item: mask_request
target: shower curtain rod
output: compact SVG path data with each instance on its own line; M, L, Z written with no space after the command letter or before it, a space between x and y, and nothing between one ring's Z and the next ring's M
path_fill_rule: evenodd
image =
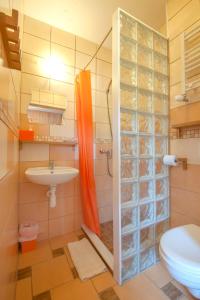
M91 58L89 62L88 62L84 68L85 71L86 69L96 56L99 51L106 40L111 32L112 32L112 26L102 41L94 54Z

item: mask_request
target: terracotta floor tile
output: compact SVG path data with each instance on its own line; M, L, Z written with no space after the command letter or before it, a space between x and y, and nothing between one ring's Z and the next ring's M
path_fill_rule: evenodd
M70 269L69 265L67 261L66 256L62 255L62 256L57 257L45 262L36 265L32 267L32 277L33 291L33 295L36 295L55 287L64 283L68 281L73 280L73 276Z
M27 278L17 281L16 290L16 300L32 300L32 293L31 282L31 278Z
M67 245L64 249L67 259L67 260L69 264L70 268L74 268L74 265L69 251Z
M20 254L19 257L19 269L20 269L37 264L50 259L52 258L52 254L50 246L48 241L41 241L43 242L38 242L37 247L35 250L28 252L24 254Z
M113 278L113 277L110 272L107 272L103 273L97 276L92 279L92 282L94 286L98 293L99 292L100 292L106 289L115 285L116 283L114 279Z
M118 286L118 285L114 286L114 289L117 295L119 296L120 300L149 300L169 300L169 298L158 288L143 274L138 275L138 276L127 282L122 286Z
M92 284L90 280L81 282L78 278L64 285L58 287L52 290L52 300L99 300L99 297Z
M171 276L170 275L163 265L160 263L156 265L155 265L144 272L144 274L160 288L164 286L172 280Z
M60 236L53 238L50 239L50 243L51 247L53 250L59 248L63 247L67 245L67 243L72 242L78 240L78 238L76 234L77 233L71 233L69 234L68 234Z

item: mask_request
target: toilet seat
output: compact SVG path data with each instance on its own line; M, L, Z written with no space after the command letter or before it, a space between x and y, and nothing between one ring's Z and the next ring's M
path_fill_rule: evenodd
M199 277L200 275L200 227L192 224L172 229L165 233L162 237L160 241L160 251L165 258L169 264L175 264L177 268L179 266L189 272L195 274Z
M200 299L200 227L195 225L190 224L172 229L164 233L162 237L161 237L159 249L162 260L169 272L172 277L186 287L188 290L195 298Z

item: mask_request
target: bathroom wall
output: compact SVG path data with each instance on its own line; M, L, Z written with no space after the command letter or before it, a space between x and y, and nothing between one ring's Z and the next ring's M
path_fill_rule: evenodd
M76 108L74 94L74 80L75 76L87 63L95 52L97 45L91 42L40 22L24 15L24 29L22 41L22 71L20 120L22 129L27 129L32 128L37 136L44 137L51 136L51 138L57 138L61 137L71 139L77 138L76 127ZM56 165L72 166L78 168L78 147L62 145L34 144L22 144L20 152L20 199L19 210L20 222L35 221L39 223L40 228L39 239L44 239L74 231L79 229L82 219L79 184L79 177L68 183L60 185L57 190L57 205L55 209L49 208L48 199L46 195L48 187L33 184L28 181L24 174L25 169L29 167L42 166L48 166L49 160L54 160ZM102 144L105 148L110 146L110 135L106 105L106 91L111 75L111 51L104 47L99 53L96 59L90 64L89 68L92 73L92 86L93 106L94 124L95 174L98 203L100 218L102 222L112 219L112 181L107 173L105 156L98 154ZM27 108L31 98L31 89L40 89L54 92L54 93L66 96L67 108L63 118L63 125L38 124L34 123L29 124L27 116ZM55 74L49 74L47 66L48 58L50 54L60 60L62 64L64 72Z
M200 156L199 152L200 146L200 125L181 129L181 135L179 139L176 131L172 130L170 145L171 145L171 153L175 154L179 157L187 157L189 165L187 170L183 170L181 166L171 168L171 225L174 226L190 223L194 223L200 225L200 189L199 185L200 171ZM199 25L200 25L200 0L186 0L182 1L176 0L167 0L167 28L169 39L170 67L170 106L171 110L180 105L186 105L186 112L182 119L187 118L187 104L174 102L174 96L181 93L182 74L181 67L181 34L186 31L187 32ZM200 101L200 91L197 89L192 92L189 97L189 102Z
M20 71L12 70L7 68L7 63L2 38L0 33L0 58L4 60L0 67L0 299L9 300L14 299L15 295L15 285L16 277L18 245L17 244L18 218L18 131L18 125L19 113L18 109L20 100ZM10 9L9 2L6 7L6 0L5 3L4 10L0 6L0 11L10 13Z

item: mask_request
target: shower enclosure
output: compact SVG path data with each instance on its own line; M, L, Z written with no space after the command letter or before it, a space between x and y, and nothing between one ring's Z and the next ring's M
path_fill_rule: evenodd
M113 17L112 49L113 53L112 62L113 74L112 72L113 122L113 203L114 214L113 216L114 226L114 277L120 283L134 276L159 261L158 246L160 236L168 228L169 206L169 195L168 168L163 165L162 158L168 151L168 42L162 35L119 8Z

